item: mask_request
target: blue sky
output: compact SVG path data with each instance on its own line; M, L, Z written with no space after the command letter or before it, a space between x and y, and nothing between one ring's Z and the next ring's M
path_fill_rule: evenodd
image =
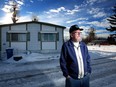
M18 17L19 21L18 22L30 21L32 20L32 16L36 15L38 17L39 21L44 22L52 23L53 24L62 25L68 28L72 25L74 24L78 24L79 27L84 28L84 32L83 34L91 27L95 28L96 30L97 35L102 36L106 36L110 33L104 29L108 27L109 27L110 24L108 23L107 18L113 14L112 7L116 4L116 0L13 0L17 2L18 8L16 8L20 10L19 13ZM12 4L12 0L0 0L0 24L5 24L12 23L11 16L13 14L9 12L11 7L10 4L11 2ZM68 35L68 29L65 29L65 35Z

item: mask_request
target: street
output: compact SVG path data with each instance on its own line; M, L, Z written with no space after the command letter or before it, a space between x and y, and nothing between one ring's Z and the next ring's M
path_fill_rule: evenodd
M54 59L46 61L41 61L30 63L18 64L14 64L10 70L3 73L4 72L0 72L0 87L65 87L65 79L62 75L62 73L59 66L59 60L57 59ZM92 72L90 80L90 87L116 87L116 66L115 68L116 62L116 56L111 56L113 57L109 57L94 59L93 58L91 62L92 66ZM9 71L15 68L19 68L19 70L14 72ZM21 68L25 68L25 72L23 69L23 72ZM33 66L33 70L32 68Z

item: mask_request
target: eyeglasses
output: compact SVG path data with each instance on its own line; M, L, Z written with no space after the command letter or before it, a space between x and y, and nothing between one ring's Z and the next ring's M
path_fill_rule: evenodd
M76 34L80 35L82 32L74 32L71 34Z

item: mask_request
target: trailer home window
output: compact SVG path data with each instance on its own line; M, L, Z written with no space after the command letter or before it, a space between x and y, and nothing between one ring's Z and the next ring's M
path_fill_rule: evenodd
M56 33L42 33L42 41L48 42L52 42L56 41Z
M21 42L26 41L26 35L28 34L24 33L8 33L7 39L8 38L10 38L6 40L11 40L11 42Z

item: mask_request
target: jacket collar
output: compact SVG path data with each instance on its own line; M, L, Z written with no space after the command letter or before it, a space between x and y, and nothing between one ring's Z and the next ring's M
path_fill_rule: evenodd
M70 46L73 46L74 47L73 41L70 39L68 42L69 47ZM79 42L80 46L83 46L83 43L81 42Z

